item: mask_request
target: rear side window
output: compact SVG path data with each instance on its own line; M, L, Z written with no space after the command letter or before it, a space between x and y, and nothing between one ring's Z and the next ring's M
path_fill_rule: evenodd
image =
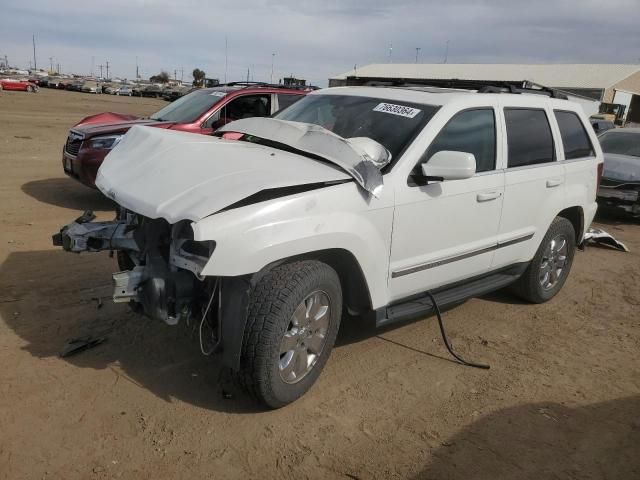
M549 123L545 111L538 109L514 108L505 108L504 112L506 124L508 148L508 168L551 162L555 160L553 139Z
M288 107L303 97L303 95L285 94L277 94L278 100L278 106L279 110L281 110Z
M554 111L555 116L560 130L565 157L565 159L574 159L592 156L594 155L593 149L583 125L579 118L574 112L562 111Z
M489 108L482 109L466 110L455 115L442 129L429 147L422 161L426 161L439 151L460 151L474 154L476 161L476 172L495 170L496 144L496 138L495 119L493 109Z

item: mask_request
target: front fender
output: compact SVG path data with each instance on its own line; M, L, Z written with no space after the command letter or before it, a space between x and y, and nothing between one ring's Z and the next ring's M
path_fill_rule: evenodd
M237 276L255 273L270 264L279 260L327 249L343 249L349 251L359 263L368 285L373 308L387 304L387 278L393 209L389 193L377 199L363 192L352 182L316 190L215 214L192 225L195 240L214 240L217 246L201 274L212 276Z

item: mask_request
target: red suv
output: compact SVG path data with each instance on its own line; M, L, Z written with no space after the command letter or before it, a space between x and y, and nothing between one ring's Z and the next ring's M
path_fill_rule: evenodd
M95 189L95 181L98 169L107 154L133 125L143 125L203 134L209 134L225 124L238 119L253 117L266 117L294 103L313 89L309 87L301 88L286 88L276 85L236 82L215 87L195 90L168 105L147 118L141 118L113 113L104 113L86 117L71 129L63 150L63 167L66 174Z

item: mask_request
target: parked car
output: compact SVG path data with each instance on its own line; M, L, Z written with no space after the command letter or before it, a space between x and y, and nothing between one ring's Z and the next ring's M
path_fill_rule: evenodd
M100 84L98 82L94 81L86 81L82 82L81 91L85 93L102 94L102 88Z
M37 92L39 87L35 84L27 80L23 80L7 78L2 78L4 79L0 79L0 90L14 91L18 91Z
M174 101L183 96L191 91L191 88L187 87L168 87L163 91L162 98L170 102Z
M128 85L123 85L119 87L115 93L116 95L125 96L132 96L132 87Z
M598 135L606 131L611 129L616 128L615 124L611 121L591 118L590 121L591 125L594 130Z
M143 97L158 98L162 96L163 91L162 87L161 87L157 85L149 85L139 91L139 95Z
M286 89L275 86L269 86L238 84L229 84L211 89L197 90L169 104L148 118L142 119L134 116L109 113L90 116L82 120L72 128L63 149L63 167L66 174L93 188L97 171L104 158L131 126L145 124L160 128L186 131L194 133L210 134L215 129L235 119L257 116L267 116L300 98L310 90L300 89Z
M119 216L112 222L92 222L90 213L62 228L53 243L71 251L119 250L119 272L114 274L114 301L135 303L147 316L171 324L187 321L199 323L203 353L221 352L223 363L235 370L242 386L266 405L276 408L296 400L314 384L330 355L344 312L372 316L379 327L426 316L436 308L511 285L522 298L535 303L546 302L559 293L569 274L577 245L581 244L597 209L595 198L603 152L579 104L537 94L481 93L412 88L343 87L314 92L272 118L248 118L224 125L215 135L233 135L239 141L202 137L135 125L108 156L98 174L97 187L120 205Z
M145 89L148 85L142 84L135 84L132 88L132 96L142 96L141 93L141 91Z
M57 89L61 80L61 78L59 77L49 77L48 82L48 88L55 88Z
M598 203L608 206L635 216L640 216L640 128L624 128L607 131L599 137L604 155L604 170L598 191Z

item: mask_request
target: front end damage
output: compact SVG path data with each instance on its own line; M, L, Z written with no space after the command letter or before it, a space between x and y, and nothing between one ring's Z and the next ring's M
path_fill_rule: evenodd
M163 219L151 219L122 209L113 221L94 222L95 216L89 211L63 228L53 236L53 244L71 252L117 251L119 270L113 274L113 301L119 303L130 303L134 309L151 318L175 325L182 321L200 321L201 344L203 352L210 353L220 345L220 319L222 279L200 276L215 247L215 241L194 242L191 221L181 221L172 225ZM203 337L203 331L210 332Z
M598 189L598 203L602 205L622 211L635 217L640 217L640 181L629 181L614 179L603 177Z

